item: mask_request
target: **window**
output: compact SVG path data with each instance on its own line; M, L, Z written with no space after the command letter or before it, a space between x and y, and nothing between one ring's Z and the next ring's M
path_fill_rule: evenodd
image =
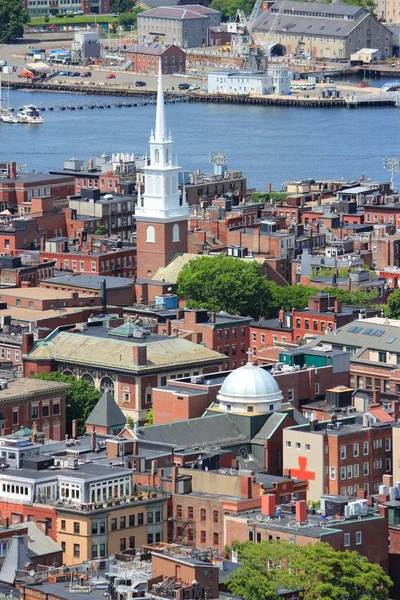
M61 530L65 531L66 529L66 520L61 520Z
M39 417L39 407L37 406L32 406L32 419L38 419Z
M365 456L369 454L369 444L368 442L364 442L363 445L363 455Z
M378 361L382 363L386 363L387 361L387 353L385 352L378 352Z
M174 224L173 227L173 242L179 242L180 240L180 235L179 226L178 224Z
M351 465L347 465L347 479L352 479L353 477L353 466Z
M356 531L356 545L361 545L362 543L362 532L358 531L357 533Z
M111 531L113 531L117 530L117 520L116 518L112 518L111 521Z
M335 480L336 478L336 471L335 467L331 466L330 469L330 478L331 480Z
M92 544L92 559L94 559L98 558L98 548L97 544Z
M389 438L385 438L385 450L386 452L391 451L391 439Z
M341 460L346 459L346 446L341 446L340 449L340 458L343 459Z
M356 443L354 444L353 445L353 457L358 457L359 455L359 445L360 444Z
M215 523L215 524L219 522L219 512L216 510L214 510L213 513L213 523Z
M121 516L120 519L120 529L122 529L126 527L126 518L125 516Z
M206 521L206 509L203 509L203 507L200 511L200 519L203 523L204 522Z
M353 470L354 478L358 478L359 476L359 466L358 464L354 464L353 466Z
M291 445L291 441L287 440L286 443L286 447L291 447L292 443Z
M252 335L252 342L256 342L257 341L257 337L256 333L253 332Z
M347 467L344 466L340 467L340 478L341 480L345 480L346 478L346 468Z
M364 476L370 475L369 474L369 464L368 462L364 462L363 465L363 472Z
M78 522L74 522L73 525L74 534L80 534L80 523Z
M94 535L98 534L98 523L96 522L92 522L92 528L91 526L92 535Z
M218 546L219 544L219 533L215 532L213 534L213 544L214 546Z
M54 404L53 407L53 414L55 415L59 415L60 413L60 405L58 404Z
M349 547L350 545L350 535L349 533L345 533L344 536L344 547Z
M287 397L288 402L290 402L294 400L294 389L290 389L289 391L288 389L288 399Z
M309 443L308 445L306 442L305 447L305 449L308 451L310 451L311 447Z
M206 531L202 530L200 533L200 542L202 543L206 543Z
M12 419L13 426L14 425L18 424L18 410L13 410Z
M80 558L80 545L78 544L74 544L74 557L76 558Z
M130 516L129 514L129 527L134 527L135 525L135 514L131 514Z
M155 228L151 225L147 227L146 232L146 242L151 243L155 243Z
M62 551L65 552L66 550L66 542L64 541L62 541L61 544Z
M147 523L149 524L153 524L154 522L154 516L153 512L148 512L147 515Z
M315 393L317 396L320 392L320 385L319 383L315 383Z
M49 415L49 405L44 405L46 406L42 406L42 416L44 417L48 417Z
M188 518L189 520L193 520L194 516L194 510L192 506L189 506L188 509Z
M144 523L144 517L143 513L139 513L138 516L138 525L143 525Z
M126 551L126 538L120 538L120 550L122 553L125 549Z
M385 470L386 472L390 472L391 470L391 460L390 458L386 458L385 461Z

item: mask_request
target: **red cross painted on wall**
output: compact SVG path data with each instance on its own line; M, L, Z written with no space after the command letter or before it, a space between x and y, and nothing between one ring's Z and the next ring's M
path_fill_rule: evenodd
M307 457L299 456L298 461L299 469L291 469L290 472L292 477L301 480L315 480L315 471L307 471L307 461L308 463Z

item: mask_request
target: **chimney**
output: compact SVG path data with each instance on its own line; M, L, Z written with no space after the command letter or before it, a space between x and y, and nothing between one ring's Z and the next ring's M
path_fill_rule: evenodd
M274 516L276 507L276 499L274 494L266 494L261 497L261 514L264 516Z
M32 434L30 439L31 443L36 443L37 441L37 426L36 422L33 422L32 427Z
M43 252L45 248L45 240L44 236L41 236L40 241L40 251Z
M334 302L334 311L338 313L342 311L342 301L337 299Z
M372 393L372 402L378 404L382 403L381 402L381 390L379 389L374 389Z
M93 453L96 449L97 443L97 437L96 432L94 427L93 430L90 434L91 441L90 442L91 450Z
M169 318L166 322L166 332L167 336L171 336L172 328L171 320Z
M357 493L356 495L358 499L366 499L367 497L367 490L366 490L363 488L359 488L357 489Z
M307 505L305 500L295 501L295 518L296 522L306 522L307 520Z
M77 428L77 421L78 420L74 419L72 421L72 439L76 439L78 437Z
M34 335L31 333L23 333L22 338L22 355L29 353L32 349L34 345Z
M103 279L100 284L100 290L102 302L103 312L106 313L107 311L107 296L106 281L107 280Z
M184 319L185 312L184 309L177 309L176 312L176 319Z
M132 346L132 356L133 364L140 366L146 366L147 364L147 346L145 345L134 345L136 346Z
M279 321L282 322L284 321L284 311L285 310L281 309L279 311Z
M400 404L399 400L393 400L391 403L392 417L397 421L399 417L400 411Z
M382 485L384 485L388 487L388 488L393 487L393 477L392 475L384 474L382 477Z
M212 323L216 323L216 313L214 312L213 311L210 315L210 320Z

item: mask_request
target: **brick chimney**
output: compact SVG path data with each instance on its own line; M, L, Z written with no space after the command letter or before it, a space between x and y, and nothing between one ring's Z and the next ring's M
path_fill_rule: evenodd
M399 417L400 413L400 401L398 400L393 400L391 403L392 417L397 421Z
M34 345L34 337L32 333L23 333L22 338L22 355L29 353L32 349Z
M276 499L274 494L266 494L261 497L261 514L265 516L272 516L275 514L276 504Z
M382 403L381 402L381 390L379 389L374 389L372 393L372 402L378 404Z
M171 321L169 318L166 322L166 334L169 336L171 336L172 330L172 326Z
M136 345L132 347L132 356L133 364L140 366L145 366L147 363L147 346L145 345Z
M307 521L307 505L305 500L295 501L295 518L296 522L303 522Z
M336 299L334 302L333 307L334 305L334 311L338 313L341 312L342 312L342 300Z
M241 493L241 497L249 499L252 498L252 485L254 480L255 480L254 476L241 476L240 483Z
M30 439L31 443L36 443L37 441L37 426L36 422L33 422L32 427L32 434Z
M212 323L216 323L216 314L215 312L211 312L210 315L210 320Z
M72 421L72 438L75 439L78 437L78 430L77 421L78 420L74 419Z
M93 453L96 449L97 443L97 437L96 432L94 427L91 433L90 431L90 442L91 450Z

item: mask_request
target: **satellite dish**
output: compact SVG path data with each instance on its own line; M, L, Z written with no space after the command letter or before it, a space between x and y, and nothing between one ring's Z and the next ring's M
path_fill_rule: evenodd
M35 572L32 568L29 572L29 576L32 577L34 577L35 573Z

